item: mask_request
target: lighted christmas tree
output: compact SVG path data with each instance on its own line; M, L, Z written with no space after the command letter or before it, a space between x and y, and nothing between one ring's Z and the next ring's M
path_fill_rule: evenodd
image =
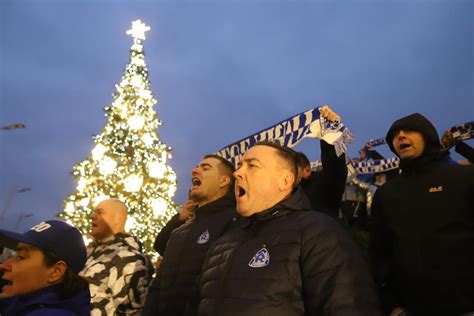
M93 137L95 145L90 156L74 166L73 174L77 181L76 192L68 196L65 201L64 210L59 215L80 229L86 235L90 229L89 216L95 205L107 198L117 198L126 203L129 209L129 215L126 229L139 238L144 244L147 251L151 252L154 238L158 232L176 212L176 206L172 200L176 187L176 176L171 167L167 165L167 158L171 158L171 149L160 141L157 130L161 123L153 107L157 102L149 88L148 73L144 59L143 42L146 33L150 28L139 20L132 22L132 28L126 32L133 37L133 44L130 51L131 55L120 84L116 85L113 103L104 109L108 121L100 134Z

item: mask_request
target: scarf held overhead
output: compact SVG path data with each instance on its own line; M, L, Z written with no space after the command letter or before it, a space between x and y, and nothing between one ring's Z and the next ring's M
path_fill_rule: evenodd
M237 165L245 151L256 143L263 141L279 141L281 145L289 147L294 147L303 139L307 137L314 137L322 139L328 143L335 146L335 149L338 156L347 151L347 148L354 138L351 132L340 122L332 122L320 116L319 107L317 107L293 116L274 125L227 146L219 150L216 154L230 161L235 165Z
M389 171L390 170L397 169L399 166L399 160L396 156L392 158L375 160L369 159L361 161L357 163L353 163L354 169L360 174L366 174ZM466 140L474 138L474 120L469 122L463 123L452 127L448 130L452 135L454 141L451 147L457 142ZM387 143L384 137L372 140L369 140L364 146L364 148L376 147Z

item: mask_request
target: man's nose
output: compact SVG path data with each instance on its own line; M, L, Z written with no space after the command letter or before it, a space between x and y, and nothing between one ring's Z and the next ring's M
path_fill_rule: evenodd
M234 170L233 176L235 179L240 178L242 178L241 171L242 168L237 169L235 172Z
M403 130L401 130L397 133L396 138L400 139L405 138L406 138L406 132Z
M407 135L405 131L404 130L400 130L400 132L398 132L398 137L406 137Z
M10 263L13 258L13 256L7 259L7 260L0 264L0 270L2 271L6 271L10 270L11 265Z

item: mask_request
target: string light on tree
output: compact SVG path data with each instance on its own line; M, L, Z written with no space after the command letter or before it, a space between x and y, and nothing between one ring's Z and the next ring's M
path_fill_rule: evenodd
M176 206L172 201L176 188L176 175L171 167L167 165L167 158L171 158L171 148L162 143L156 129L162 125L153 106L157 103L150 88L144 54L143 43L150 28L138 19L132 23L132 28L125 33L133 37L129 62L119 83L115 85L115 91L111 104L104 109L108 121L99 135L92 137L95 143L89 157L73 166L73 175L77 181L76 192L65 199L64 211L58 214L87 234L90 230L89 215L97 204L108 198L118 198L127 204L129 211L129 217L126 228L142 240L147 251L151 252L155 235L176 212Z

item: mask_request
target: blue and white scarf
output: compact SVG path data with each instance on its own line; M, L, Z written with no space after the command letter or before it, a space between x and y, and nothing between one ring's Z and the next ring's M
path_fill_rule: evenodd
M351 163L357 174L369 174L383 172L399 168L399 160L396 156L392 158L384 159L366 159L355 163ZM383 136L382 138L374 139L367 141L364 146L363 149L367 148L371 148L385 144L386 144L386 140Z
M448 131L452 133L451 134L454 140L453 145L458 141L463 141L465 140L474 138L474 121L470 121L472 122L468 122L451 127Z
M375 160L371 159L363 160L353 164L354 169L360 174L364 174L379 173L399 168L399 158L395 157L385 159L379 159Z
M392 158L384 159L377 160L369 159L361 161L357 163L353 163L354 169L360 174L366 174L389 171L390 170L397 169L399 166L399 160L396 156ZM468 140L474 138L474 121L470 121L462 124L456 125L452 127L448 130L451 134L454 140L453 145L458 141ZM380 138L371 140L365 143L364 148L368 148L375 147L381 145L386 144L385 138Z
M347 151L349 144L353 141L354 137L352 133L340 122L332 122L320 116L319 107L306 111L289 118L227 146L219 150L216 154L230 161L235 165L239 162L244 152L256 143L262 141L271 141L278 140L282 146L294 147L303 139L307 137L314 137L323 139L328 143L335 146L336 154L339 156Z

